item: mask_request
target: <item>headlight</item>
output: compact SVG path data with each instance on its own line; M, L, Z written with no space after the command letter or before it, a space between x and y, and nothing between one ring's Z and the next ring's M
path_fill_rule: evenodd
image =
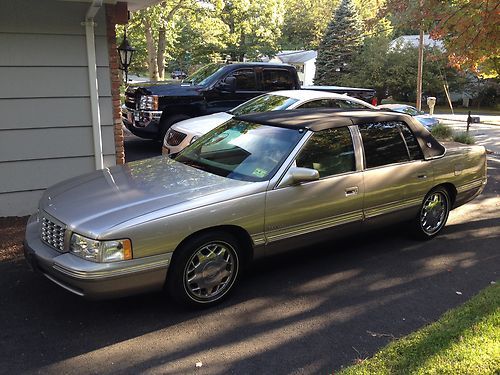
M156 95L153 95L149 96L141 96L140 99L139 107L140 109L149 110L157 110L158 108L158 96Z
M75 255L87 260L95 262L112 262L132 259L132 252L131 241L127 239L120 240L102 241L90 239L75 233L73 233L70 242L70 252Z
M193 136L191 140L190 139L190 144L194 143L199 137L200 136L195 136L197 135Z

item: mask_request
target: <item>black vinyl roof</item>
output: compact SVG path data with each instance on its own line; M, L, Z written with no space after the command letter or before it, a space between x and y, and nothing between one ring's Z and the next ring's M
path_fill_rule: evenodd
M315 132L333 128L382 122L399 121L406 123L410 128L417 139L426 159L443 155L446 149L417 121L408 115L390 111L370 110L349 110L322 108L320 109L311 109L289 110L272 111L236 116L234 119L248 122L281 127L300 129L307 129Z
M393 121L404 121L408 115L397 113L390 111L369 110L361 109L349 110L322 108L320 109L311 109L283 110L249 114L235 117L235 119L254 123L291 128L308 129L312 131L320 131L326 129L372 122Z

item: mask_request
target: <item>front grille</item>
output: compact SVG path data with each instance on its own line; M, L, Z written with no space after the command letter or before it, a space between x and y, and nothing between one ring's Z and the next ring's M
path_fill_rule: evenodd
M53 220L43 216L41 219L41 240L48 245L61 252L65 251L64 250L64 244L65 226L61 223L57 223Z
M135 88L130 88L126 90L125 95L125 106L131 109L136 109L138 108L137 105L139 101L140 100L136 100L137 92L136 93L137 89Z
M179 132L175 130L171 129L172 130L169 130L167 137L167 144L172 146L176 146L180 144L183 141L186 136L186 134Z

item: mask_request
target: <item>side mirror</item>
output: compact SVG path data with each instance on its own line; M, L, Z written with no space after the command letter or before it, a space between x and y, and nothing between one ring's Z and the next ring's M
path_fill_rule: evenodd
M313 181L318 180L320 176L318 171L314 169L309 168L297 167L291 167L286 174L281 182L279 186L281 187L286 186L297 184L304 182Z
M228 76L230 77L226 77L217 87L223 91L231 92L235 92L236 88L236 78L233 76Z

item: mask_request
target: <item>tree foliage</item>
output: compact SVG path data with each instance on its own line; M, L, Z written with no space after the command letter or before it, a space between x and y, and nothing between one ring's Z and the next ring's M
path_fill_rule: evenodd
M435 0L421 0L417 1L397 0L386 0L386 4L381 10L380 15L385 16L389 15L401 27L418 29L421 24L425 32L429 32L433 38L443 40L445 45L448 58L451 65L461 69L469 69L486 75L495 76L499 75L500 39L500 2L491 0L455 0L451 1Z
M376 35L365 39L363 46L359 54L353 59L351 72L342 78L341 84L350 86L371 87L377 91L377 97L379 102L388 96L392 96L395 100L409 102L415 101L416 96L415 78L417 74L418 48L408 47L401 49L389 49L390 38L383 35ZM461 75L453 68L447 65L442 53L436 49L430 48L425 50L426 59L424 63L423 82L423 92L430 96L445 97L443 83L447 83L452 91L464 85L465 77Z
M227 47L223 52L231 56L233 60L241 61L245 58L255 58L260 55L274 55L279 49L278 41L281 35L281 28L283 23L284 9L284 0L222 0L223 5L219 15L220 18L228 28L227 41Z
M362 43L363 27L359 14L352 0L342 0L339 6L335 11L333 16L326 30L318 49L318 56L316 62L316 71L315 84L334 85L339 83L343 75L347 74L350 70L350 63L353 57L358 51Z

